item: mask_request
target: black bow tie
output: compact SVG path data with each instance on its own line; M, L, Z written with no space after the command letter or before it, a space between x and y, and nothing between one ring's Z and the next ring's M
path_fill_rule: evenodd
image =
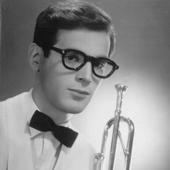
M52 119L48 116L36 110L34 114L31 119L29 126L30 126L40 131L47 132L47 131L51 131L55 137L56 138L63 144L68 147L71 147L76 139L78 134L78 133L69 128L61 126L56 125Z

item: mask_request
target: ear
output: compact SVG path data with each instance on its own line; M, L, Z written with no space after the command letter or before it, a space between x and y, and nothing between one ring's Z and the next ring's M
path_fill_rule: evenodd
M30 45L28 51L28 58L30 66L34 71L39 71L40 65L40 61L42 54L42 50L37 44L33 43L31 44Z

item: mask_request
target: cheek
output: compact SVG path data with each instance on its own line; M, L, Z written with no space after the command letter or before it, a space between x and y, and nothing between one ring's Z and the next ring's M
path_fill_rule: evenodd
M94 89L98 89L98 88L100 85L102 81L102 79L97 77L93 77L93 85Z
M101 79L97 79L94 84L95 84L94 87L94 93L98 90L102 82L102 80Z
M50 99L51 97L49 96L52 96L52 98L64 98L66 94L67 90L67 88L73 84L74 78L73 76L65 72L62 72L62 73L55 69L51 70L48 70L48 72L44 72L42 75L42 81L43 87L46 92Z
M63 71L62 69L64 68L60 66L62 66L62 63L58 61L58 62L52 60L52 61L50 60L49 62L45 62L43 66L40 75L41 73L41 83L44 84L45 84L50 87L57 86L58 82L59 84L61 80L62 81L60 77L62 77Z
M53 96L53 93L56 91L60 91L57 89L59 89L58 85L60 85L56 82L59 82L59 75L58 77L57 73L54 68L43 68L45 69L41 70L40 75L40 79L43 92L46 94L46 97L47 95L49 99L49 96Z
M54 74L45 74L47 75L43 75L42 82L43 80L42 84L43 84L45 89L53 95L53 93L58 93L62 92L64 88L66 85L64 82L63 84L64 80L62 78Z

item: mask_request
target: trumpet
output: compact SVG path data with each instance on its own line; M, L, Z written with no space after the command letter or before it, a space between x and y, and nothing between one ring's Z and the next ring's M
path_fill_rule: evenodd
M106 148L107 141L108 137L108 132L112 125L114 125L113 128L112 137L111 141L109 159L108 166L108 170L113 170L115 161L116 149L117 143L117 139L119 138L121 143L124 155L124 168L125 170L129 170L130 169L130 165L132 152L133 141L134 133L134 125L132 121L128 118L121 116L121 111L123 95L127 88L127 86L119 84L118 83L115 87L117 91L117 98L116 105L115 116L107 122L104 129L102 143L101 148L101 152L96 154L95 155L93 165L93 170L102 170L103 168L103 164L105 160ZM122 138L121 133L119 129L119 125L120 121L125 122L128 126L128 135L127 139L126 148L125 146Z

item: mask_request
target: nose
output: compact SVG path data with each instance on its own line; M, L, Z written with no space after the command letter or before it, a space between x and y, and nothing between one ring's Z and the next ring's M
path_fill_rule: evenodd
M82 85L86 85L85 86L90 84L92 80L92 67L90 62L88 62L77 72L76 79L76 80L82 83Z

